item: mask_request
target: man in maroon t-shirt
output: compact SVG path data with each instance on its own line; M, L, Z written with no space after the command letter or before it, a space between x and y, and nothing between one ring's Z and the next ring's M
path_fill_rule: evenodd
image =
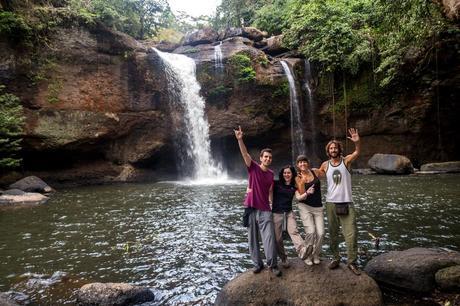
M260 165L253 161L243 141L243 133L240 126L238 130L234 130L235 136L237 138L241 154L248 169L249 178L248 189L244 204L247 207L253 208L249 216L248 238L250 255L255 267L252 272L257 273L261 272L264 267L260 252L259 239L259 232L261 237L267 262L270 269L276 276L280 276L281 272L277 267L277 258L274 229L272 218L271 207L273 192L274 175L273 171L268 168L271 164L272 160L272 156L271 149L263 149L260 154Z

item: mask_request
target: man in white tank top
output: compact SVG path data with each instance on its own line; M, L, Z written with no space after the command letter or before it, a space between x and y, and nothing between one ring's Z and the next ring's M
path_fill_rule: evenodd
M350 168L352 162L360 155L360 138L357 130L351 127L349 130L350 137L346 137L355 143L355 148L354 152L344 157L342 155L342 145L339 141L333 140L326 145L326 153L329 157L329 160L322 163L320 169L327 178L326 213L328 220L330 239L330 247L334 257L329 266L330 270L338 267L340 263L339 242L339 230L341 225L342 233L345 239L347 250L347 265L351 271L357 275L361 273L356 265L357 255L357 236L356 217L355 210L353 206Z

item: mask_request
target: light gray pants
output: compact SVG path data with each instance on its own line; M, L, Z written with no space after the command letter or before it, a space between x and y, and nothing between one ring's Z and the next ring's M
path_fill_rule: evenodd
M263 263L260 252L259 233L262 240L265 255L268 267L276 267L277 263L276 242L275 238L274 227L272 219L272 213L269 211L254 210L249 217L248 238L250 255L255 267L262 267Z
M307 205L303 203L298 203L299 213L303 224L305 229L305 245L313 245L314 249L313 254L314 257L318 257L320 253L322 248L322 244L324 236L324 224L323 207L314 207Z

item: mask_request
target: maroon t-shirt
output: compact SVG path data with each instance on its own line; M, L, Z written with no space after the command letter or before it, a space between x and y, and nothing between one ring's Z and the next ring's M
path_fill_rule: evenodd
M248 186L251 191L247 193L244 203L246 207L252 207L262 211L270 211L269 198L269 191L274 181L274 174L272 170L263 171L259 165L255 161L251 160L251 164L248 168L249 180Z

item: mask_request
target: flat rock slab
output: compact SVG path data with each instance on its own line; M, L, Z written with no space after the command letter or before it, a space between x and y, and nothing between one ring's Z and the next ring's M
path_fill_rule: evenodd
M327 266L330 261L322 261L320 265L307 266L299 258L290 260L291 267L282 270L282 277L275 277L267 268L258 274L254 274L250 271L245 272L226 284L217 297L214 305L333 305L365 305L370 306L383 304L381 292L376 282L363 272L359 277L355 275L342 263L338 269L330 270Z
M374 258L366 265L365 270L368 274L378 282L417 292L430 292L436 288L435 274L441 269L451 266L460 265L460 253L453 251L447 251L440 249L412 248L404 251L392 251L388 253L380 255Z
M46 203L49 199L48 197L43 195L39 193L32 193L26 192L22 194L8 194L8 190L5 195L5 193L1 195L0 196L0 205L35 205L42 204Z
M133 305L154 300L154 294L149 288L136 286L124 283L93 283L82 286L77 292L77 304L80 305Z
M431 163L422 165L420 169L423 172L448 173L456 173L460 172L460 161L450 161L452 162L435 163Z

